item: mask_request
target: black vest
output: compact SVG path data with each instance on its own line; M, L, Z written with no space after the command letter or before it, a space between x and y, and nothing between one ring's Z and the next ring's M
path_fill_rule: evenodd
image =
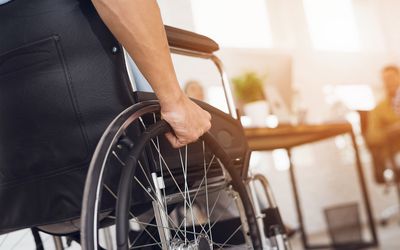
M0 6L0 232L14 229L58 222L77 218L81 211L81 202L86 171L95 147L101 135L109 123L119 113L133 103L130 93L129 82L125 71L123 55L121 47L103 23L89 0L15 0Z

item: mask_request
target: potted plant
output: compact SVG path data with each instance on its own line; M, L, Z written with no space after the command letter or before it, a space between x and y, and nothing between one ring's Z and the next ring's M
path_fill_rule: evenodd
M265 121L269 113L269 108L265 97L263 81L263 77L260 77L257 73L253 72L245 72L245 73L232 79L234 90L235 95L238 100L243 106L244 114L252 120L252 124L256 126L265 126Z

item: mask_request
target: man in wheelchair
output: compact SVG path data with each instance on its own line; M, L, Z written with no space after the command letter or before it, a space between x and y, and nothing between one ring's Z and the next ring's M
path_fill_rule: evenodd
M65 95L60 88L45 88L51 84L65 84L65 79L50 76L46 79L46 72L55 69L54 65L49 64L51 59L39 53L40 49L47 49L44 44L34 45L47 37L57 36L56 42L61 44L59 50L64 49L65 70L70 69L69 76L71 85L80 85L92 82L85 93L89 99L102 93L96 93L97 88L109 88L100 85L120 85L117 78L112 79L106 76L102 79L97 75L101 74L106 75L112 71L105 66L118 70L118 64L107 58L112 56L114 46L102 47L107 43L117 46L107 28L112 32L120 44L125 47L153 88L161 104L161 116L172 126L173 131L166 134L167 138L174 147L181 147L197 139L210 128L210 114L188 99L180 88L173 68L164 28L156 1L93 1L94 6L99 14L99 18L90 1L65 1L12 1L0 7L1 33L0 51L1 93L2 118L9 119L8 125L18 126L18 117L23 116L25 112L34 112L43 107L35 103L35 99L51 99L45 104L52 105L45 110L57 108L51 101L57 102L60 98L51 98L52 95ZM42 120L25 118L23 122L35 122L46 123L48 118L56 127L63 122L62 115L58 116L59 120L49 118L50 112L46 113L38 111L43 115ZM20 102L20 98L30 98L31 107L13 104ZM89 56L96 53L97 62L88 62L94 58ZM28 150L18 156L23 157L30 152ZM83 90L74 86L75 91ZM24 144L14 145L23 148ZM50 9L54 14L46 13ZM106 59L107 63L98 62ZM23 88L28 93L21 93ZM38 154L43 151L36 149ZM80 40L90 40L85 43ZM43 73L43 77L36 76ZM2 137L3 141L9 137ZM76 19L70 21L64 19ZM93 50L87 52L83 50Z
M180 89L173 67L166 35L156 0L128 0L124 1L102 0L3 0L0 4L0 213L0 235L24 228L34 227L52 234L75 236L76 241L82 241L83 249L99 249L114 245L118 249L206 249L234 247L237 239L248 248L261 249L261 242L254 210L242 175L238 169L247 169L250 153L239 121L207 104L190 100ZM130 73L127 68L128 53L151 86L158 100L140 102L132 92L138 90L132 85ZM225 210L235 210L239 219L226 222L224 216L213 212L224 196ZM211 59L218 46L198 50ZM194 210L199 206L203 216L199 218ZM76 237L80 230L82 237Z

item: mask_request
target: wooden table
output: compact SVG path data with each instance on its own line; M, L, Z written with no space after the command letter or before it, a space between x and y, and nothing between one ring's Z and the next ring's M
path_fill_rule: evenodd
M289 174L299 223L299 228L301 232L302 243L305 249L321 249L334 248L359 249L376 246L378 245L378 241L370 203L362 166L357 145L351 124L347 123L330 123L319 125L307 125L289 126L274 128L245 128L245 132L250 148L254 151L267 151L277 149L286 149L290 162ZM366 209L368 224L372 238L371 242L363 242L355 244L337 245L310 245L304 227L303 213L302 213L292 157L291 156L291 149L305 144L311 143L330 138L348 133L351 137L355 155L356 168L357 172L363 200Z

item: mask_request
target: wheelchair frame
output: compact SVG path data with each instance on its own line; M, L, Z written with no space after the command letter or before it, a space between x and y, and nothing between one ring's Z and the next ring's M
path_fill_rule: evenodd
M261 235L267 237L262 237L263 249L276 249L280 250L289 249L286 240L283 225L279 213L276 213L277 209L272 193L267 180L264 176L256 175L249 175L249 160L250 156L248 154L247 159L244 159L245 164L243 164L244 167L241 171L241 175L242 179L245 184L254 209L258 227ZM192 48L189 48L170 43L170 49L171 53L186 56L203 59L211 60L217 68L220 75L222 85L224 92L225 98L230 116L236 120L240 121L234 100L229 79L222 62L213 52L217 50L204 50ZM263 187L265 196L269 202L269 207L272 212L268 214L264 211L261 210L256 193L255 184L256 181L260 181ZM134 83L132 73L129 69L128 61L127 59L128 55L125 49L123 51L125 59L125 62L132 89L130 90L133 92L137 90L133 83ZM60 236L54 236L56 249L60 250L64 249ZM185 43L186 39L190 39L192 35L196 38L197 34L189 32L179 41ZM272 219L272 222L266 228L266 219ZM187 32L172 28L172 31ZM166 26L167 31L171 28ZM275 230L274 232L270 232L271 229ZM209 40L213 42L210 38L205 38ZM169 35L168 31L167 36Z
M249 174L249 163L250 155L248 155L244 161L247 162L241 172L241 175L252 203L261 237L262 248L267 250L271 249L282 250L287 250L291 249L287 239L285 229L274 198L272 190L266 177L258 174L256 175ZM231 84L222 62L213 52L217 51L219 47L214 50L205 51L200 49L188 48L184 46L179 46L179 43L184 43L193 36L195 40L198 36L211 42L215 42L209 38L190 32L166 26L167 34L170 51L173 54L208 60L212 61L218 71L222 85L229 114L232 118L240 122L240 118L234 100L232 93ZM257 191L255 187L255 182L260 182L264 191L264 195L268 202L268 207L262 211L260 204L257 197ZM128 55L127 50L123 49L126 67L133 92L138 91L134 83L132 72L128 63ZM178 36L178 43L171 41L169 30L173 33L185 32L186 36ZM177 39L173 37L171 39Z

